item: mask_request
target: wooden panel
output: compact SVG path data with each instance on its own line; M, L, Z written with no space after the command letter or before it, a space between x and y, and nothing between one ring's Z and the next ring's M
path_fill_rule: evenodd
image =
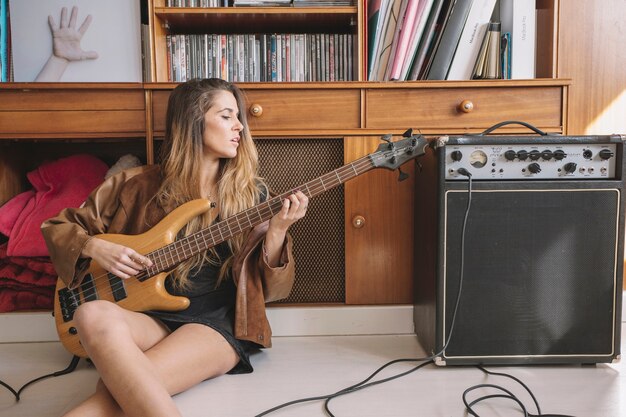
M57 136L75 137L80 134L89 137L96 135L108 136L106 135L126 134L145 135L145 114L143 110L136 111L46 111L0 112L0 124L1 128L0 137L10 138L14 136L28 136L45 138Z
M165 123L168 100L171 92L170 90L155 90L152 94L152 112L153 128L154 132L163 135L165 128Z
M1 95L0 108L0 137L7 138L28 136L33 137L74 137L82 135L88 137L127 134L134 136L145 134L145 102L143 90L138 88L130 90L120 89L104 89L99 88L85 89L36 88L4 90Z
M304 89L300 90L256 90L243 90L247 97L248 108L239 110L248 112L248 123L253 134L266 131L309 130L313 135L315 131L333 129L354 129L360 127L360 89L333 90ZM159 90L153 92L153 116L155 133L163 134L165 127L165 117L170 91ZM250 111L253 106L261 108L263 112L257 117L251 115Z
M366 89L366 112L367 128L395 128L434 129L442 133L449 133L449 129L484 129L505 120L521 120L540 127L553 129L562 127L562 88L558 86L536 87L529 86L525 88L492 87L482 88L466 88L408 89L385 90L379 89ZM460 105L465 102L471 102L473 109L468 112L460 111Z
M0 111L26 111L43 110L47 111L74 110L141 110L145 109L144 92L140 88L134 91L124 90L112 90L108 91L88 90L57 89L53 90L6 90L2 92L0 103Z
M569 116L567 122L568 134L601 134L626 133L626 70L626 49L623 44L624 38L624 17L626 13L626 2L622 0L591 1L579 0L560 1L559 19L558 67L557 76L573 79L569 97Z
M23 169L20 162L16 156L13 149L4 148L0 148L0 206L1 206L13 197L25 190L25 181L22 174Z
M377 169L364 174L350 181L345 184L346 276L346 304L368 304L411 303L413 299L413 245L415 162L411 161L402 166L402 170L410 175L408 179L398 183L398 172L384 169ZM379 138L348 138L345 143L345 162L348 163L360 157L375 151L380 142ZM354 226L353 222L356 216L363 216L365 223L359 228Z

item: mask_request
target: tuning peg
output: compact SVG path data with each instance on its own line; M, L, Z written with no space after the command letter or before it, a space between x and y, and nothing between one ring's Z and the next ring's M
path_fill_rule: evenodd
M412 136L412 128L409 128L409 129L405 131L402 135L404 137L408 138Z
M391 134L387 134L383 136L382 135L381 140L382 140L386 142L391 143L392 136Z
M409 176L408 174L404 172L399 168L398 167L399 176L398 181L402 181L406 180Z

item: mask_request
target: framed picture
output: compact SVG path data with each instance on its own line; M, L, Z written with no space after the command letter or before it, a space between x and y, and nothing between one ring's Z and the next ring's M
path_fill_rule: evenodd
M12 52L15 82L31 82L35 81L50 82L142 82L142 74L140 0L17 0L9 2L10 10Z

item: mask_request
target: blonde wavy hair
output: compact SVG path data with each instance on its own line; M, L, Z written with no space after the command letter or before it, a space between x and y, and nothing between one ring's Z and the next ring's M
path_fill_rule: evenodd
M243 126L236 157L220 161L217 202L220 218L224 219L259 203L261 192L268 189L258 174L258 154L249 130L245 110L245 99L239 87L220 79L194 79L178 85L170 95L166 116L165 135L160 154L162 183L156 197L158 203L163 207L172 206L176 207L191 200L202 198L200 171L196 168L201 166L205 125L205 114L213 106L217 94L222 91L230 92L235 97L239 111L239 120ZM198 269L206 262L221 266L217 286L221 283L223 278L228 274L233 258L242 248L246 238L245 234L241 234L227 241L232 254L226 259L220 259L214 248L187 260L178 265L172 274L175 286L179 288L188 287L188 275ZM189 222L181 231L182 235L187 236L210 225L211 220L210 211Z

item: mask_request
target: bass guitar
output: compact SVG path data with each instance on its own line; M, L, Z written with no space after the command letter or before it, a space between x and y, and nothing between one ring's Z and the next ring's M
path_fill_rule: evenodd
M148 231L139 235L101 234L96 237L132 248L151 259L153 266L128 279L121 279L92 261L80 285L73 289L68 288L62 280L58 279L55 291L54 310L55 323L60 340L65 348L72 354L82 357L88 356L81 345L73 319L74 313L81 304L94 300L107 300L131 311L163 310L168 311L184 310L190 304L186 297L174 296L166 291L164 283L169 271L183 261L237 235L269 219L282 208L282 200L295 191L291 190L214 224L193 234L176 240L177 233L187 222L210 209L211 204L208 200L200 199L188 202L174 210ZM390 134L382 138L386 143L382 143L376 151L295 188L301 191L310 198L341 184L374 168L398 169L405 162L424 154L428 143L421 135L412 135L409 129L403 139L393 142Z

